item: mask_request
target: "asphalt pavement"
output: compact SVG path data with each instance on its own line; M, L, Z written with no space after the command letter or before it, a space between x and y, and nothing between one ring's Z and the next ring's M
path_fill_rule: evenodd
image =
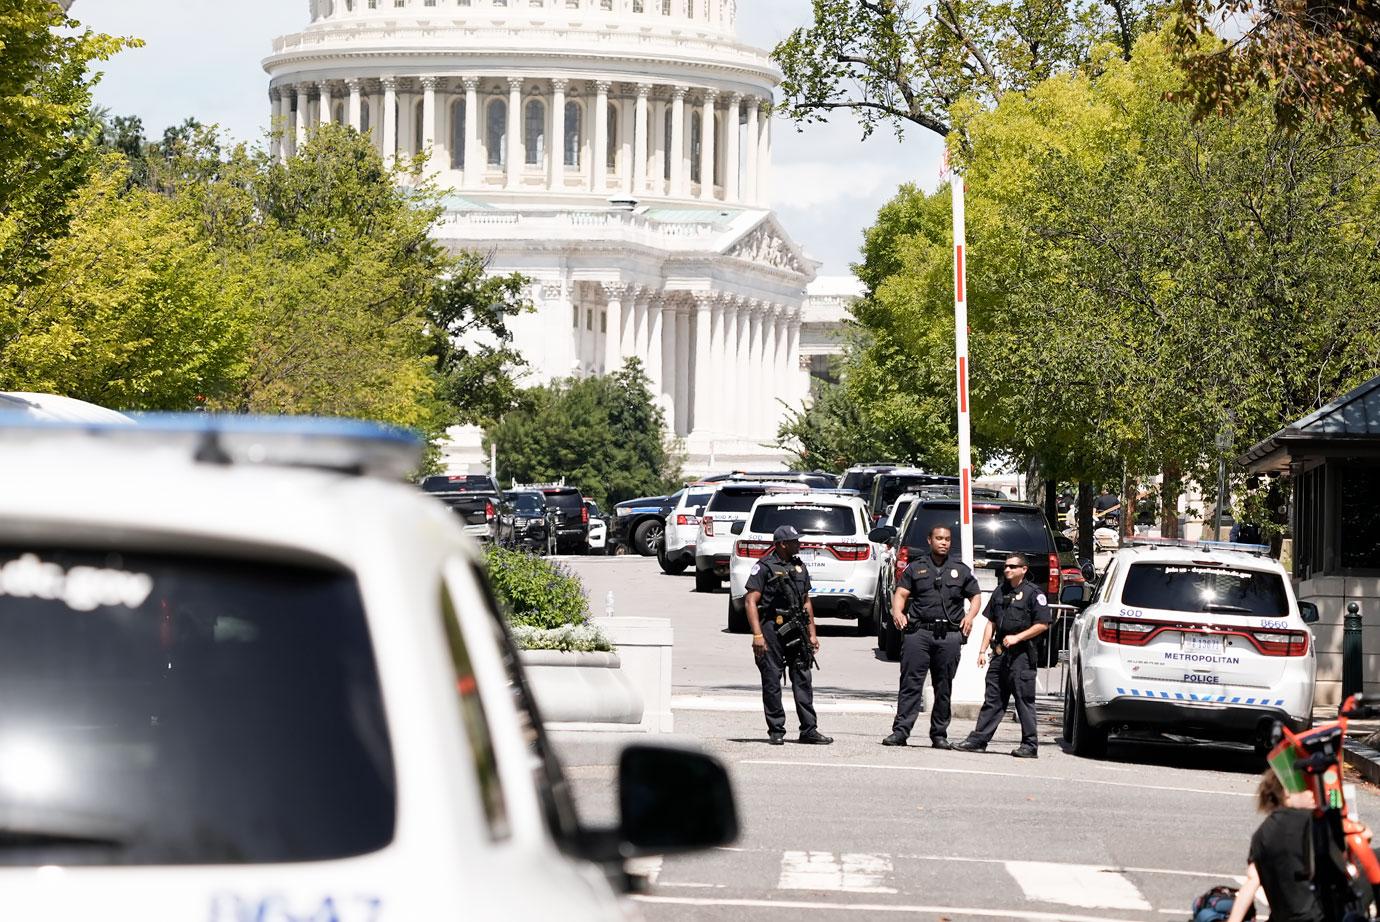
M726 594L694 594L692 578L662 576L652 559L596 558L568 561L585 582L597 614L613 590L616 614L670 617L675 631L675 736L720 757L732 773L742 824L741 838L731 847L642 863L647 891L633 898L651 922L886 918L898 915L922 919L1136 920L1188 918L1192 898L1218 883L1233 884L1244 870L1247 843L1258 822L1252 795L1263 765L1248 748L1159 739L1113 741L1108 760L1084 760L1062 751L1060 710L1052 699L1041 706L1039 760L1017 760L1008 755L1019 739L1018 725L1008 719L985 754L936 751L923 744L891 749L878 744L889 728L898 667L874 655L872 639L853 637L849 623L821 621L820 727L837 741L830 747L794 743L795 725L787 691L788 745L767 746L748 638L725 633ZM591 821L612 821L615 802L613 779L617 750L630 738L604 734L561 734L557 740L584 816ZM1357 798L1362 819L1380 817L1380 794L1359 781ZM949 736L961 740L973 721L957 719ZM914 740L926 744L923 714Z

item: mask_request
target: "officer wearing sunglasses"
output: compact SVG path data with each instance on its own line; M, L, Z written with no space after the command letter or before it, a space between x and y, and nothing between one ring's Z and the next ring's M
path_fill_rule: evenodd
M1021 745L1010 754L1019 758L1037 758L1038 748L1035 702L1036 688L1037 639L1048 630L1051 618L1046 595L1027 579L1028 561L1022 554L1011 554L1004 563L1005 580L991 595L985 613L987 624L977 663L988 668L984 701L972 734L954 747L960 751L983 752L998 728L1013 695L1022 733ZM989 666L987 655L989 648L992 652Z

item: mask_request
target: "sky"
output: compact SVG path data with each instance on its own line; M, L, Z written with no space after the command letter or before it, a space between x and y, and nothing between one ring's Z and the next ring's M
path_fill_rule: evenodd
M76 0L71 15L98 31L144 39L145 47L124 52L102 66L105 76L96 91L96 101L116 115L139 115L150 137L189 117L220 126L236 140L259 139L268 122L267 77L261 64L276 36L304 29L309 20L307 0L81 0ZM901 183L909 181L931 190L937 185L942 147L938 139L914 128L903 142L883 130L866 139L849 113L840 111L827 125L806 126L801 132L784 120L773 126L773 204L785 228L821 265L821 275L845 274L858 258L863 232ZM740 0L738 33L745 42L767 49L809 19L810 0Z

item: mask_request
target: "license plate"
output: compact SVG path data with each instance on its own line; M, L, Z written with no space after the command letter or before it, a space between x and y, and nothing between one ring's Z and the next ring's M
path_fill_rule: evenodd
M1219 635L1207 635L1183 634L1181 648L1183 652L1214 654L1221 655L1224 651L1224 638Z

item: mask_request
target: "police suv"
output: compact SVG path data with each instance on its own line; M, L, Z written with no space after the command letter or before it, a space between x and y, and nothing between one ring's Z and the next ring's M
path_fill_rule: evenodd
M800 558L809 570L812 587L810 593L816 615L857 619L858 636L871 636L876 630L874 602L881 560L879 547L868 540L867 504L860 496L841 493L791 493L772 488L754 502L745 520L730 526L735 537L730 568L730 594L728 610L728 630L745 633L749 627L746 615L746 582L756 562L772 550L774 530L784 525L793 526L801 535Z
M694 563L701 516L710 498L720 485L714 482L695 482L688 485L668 498L663 541L657 553L659 564L662 570L669 575L678 575Z
M39 425L0 418L0 479L19 488L0 491L0 916L14 920L139 922L423 919L546 920L557 905L564 919L627 919L614 887L628 855L721 844L737 826L725 771L705 755L640 745L621 755L621 825L597 830L581 826L510 636L489 592L477 548L447 508L403 483L421 456L413 437L364 424L194 415L127 424Z
M1268 548L1217 542L1184 542L1135 539L1118 551L1100 583L1093 601L1076 619L1070 632L1070 659L1064 691L1064 737L1078 755L1098 756L1104 753L1109 733L1120 729L1156 731L1206 739L1252 742L1264 751L1276 719L1299 731L1311 724L1316 668L1314 639L1308 625L1317 622L1316 606L1296 599L1284 568L1268 556Z
M767 492L769 488L785 492L805 493L810 488L802 483L730 480L720 483L707 502L699 519L694 552L695 574L695 591L700 592L716 592L730 575L730 563L734 554L735 536L732 530L734 524L745 521L756 500Z

